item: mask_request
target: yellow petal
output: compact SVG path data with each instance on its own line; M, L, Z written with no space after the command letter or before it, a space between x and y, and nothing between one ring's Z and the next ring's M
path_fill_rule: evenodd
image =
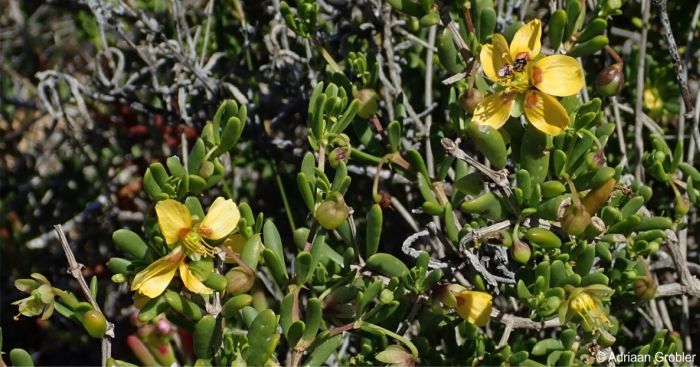
M489 294L484 292L472 291L467 290L456 295L457 303L456 311L464 319L469 322L479 326L484 326L489 320L492 307L492 296Z
M183 260L179 266L180 277L186 287L192 292L198 294L209 294L213 292L213 290L207 287L200 281L196 277L190 270L187 264Z
M575 59L569 56L563 55L551 55L543 58L537 61L531 70L531 80L533 85L543 92L547 94L560 97L573 95L579 92L584 85L584 78L582 69Z
M179 265L184 259L184 255L180 247L178 247L168 255L154 262L135 276L131 286L131 290L135 290L144 295L150 298L154 298L160 295L166 288L172 279Z
M540 53L541 47L541 37L542 29L540 19L534 19L521 27L515 34L510 46L510 54L513 60L524 57L528 60L533 60Z
M500 34L494 34L492 38L492 46L490 50L492 55L491 58L491 65L494 76L493 81L498 81L504 78L499 76L498 73L505 67L510 67L514 60L510 57L507 40ZM483 59L481 62L486 66L489 62L484 63ZM486 74L486 67L483 68Z
M474 112L473 121L478 124L487 125L491 126L497 129L503 126L508 119L509 118L513 99L511 95L503 93L497 93L485 97L481 103L476 108Z
M567 112L559 102L555 98L536 90L531 90L526 93L524 107L525 114L529 122L539 130L549 135L556 136L563 132L569 123L569 118Z
M499 78L496 73L497 70L494 69L493 62L493 44L487 44L482 47L480 54L480 62L482 66L483 70L487 77L489 79L496 82Z
M240 217L240 212L235 203L230 199L225 199L222 197L218 197L210 207L199 229L199 234L204 238L216 240L224 237L233 231L238 224Z
M161 231L167 244L174 244L183 238L192 226L191 215L186 206L175 200L169 199L158 201L156 207L156 212Z

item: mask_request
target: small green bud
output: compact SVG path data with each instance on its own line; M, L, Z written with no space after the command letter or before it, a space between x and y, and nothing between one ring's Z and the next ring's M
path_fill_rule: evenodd
M350 156L350 150L344 147L336 147L329 153L328 157L331 167L337 168L341 161L347 164L349 160Z
M512 250L512 255L514 260L522 264L526 264L529 260L531 256L531 250L529 246L525 243L514 237L513 240L513 244L511 248Z
M127 280L126 276L124 274L118 273L120 274L114 274L111 278L112 282L119 284L126 282Z
M201 163L201 165L198 172L198 175L205 179L211 176L214 172L214 165L212 162L206 161Z
M676 195L674 199L674 210L676 218L681 218L689 212L690 208L690 202L688 197L684 195Z
M383 304L387 304L393 301L394 299L394 295L392 291L388 289L383 289L380 293L380 302Z

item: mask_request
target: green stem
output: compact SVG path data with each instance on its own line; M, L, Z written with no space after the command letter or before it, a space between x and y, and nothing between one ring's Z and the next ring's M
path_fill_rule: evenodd
M416 347L411 341L404 337L382 327L365 321L356 321L356 327L376 335L385 335L391 337L404 344L411 352L415 360L417 360L419 355L418 351Z

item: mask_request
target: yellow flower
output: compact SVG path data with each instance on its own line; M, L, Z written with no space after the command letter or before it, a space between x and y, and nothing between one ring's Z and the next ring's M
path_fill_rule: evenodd
M489 320L492 307L492 296L488 293L477 291L465 290L454 294L456 301L455 310L462 318L469 322L479 326L484 326Z
M213 256L217 250L204 240L219 240L233 231L236 227L240 218L240 213L235 203L231 200L218 197L211 206L201 223L194 222L190 213L186 206L174 200L170 199L159 201L156 205L156 213L161 231L167 244L172 250L168 255L154 262L135 276L131 288L150 298L156 297L164 291L178 270L181 280L190 291L201 294L208 294L213 291L198 280L189 268L186 259L190 256Z
M559 315L561 323L569 321L575 315L579 317L583 322L583 328L590 332L599 331L604 332L611 324L603 308L601 300L609 298L614 291L605 285L596 284L581 288L575 288L571 290L568 299L560 306Z
M505 124L509 117L514 103L522 103L527 120L539 130L550 135L558 135L569 125L569 117L565 110L555 97L562 97L576 94L585 84L582 70L574 58L564 55L540 56L541 44L541 22L536 19L524 25L516 32L510 45L501 34L493 35L492 44L483 45L480 55L480 62L487 77L498 85L497 92L484 98L474 112L473 120L477 123L499 128Z

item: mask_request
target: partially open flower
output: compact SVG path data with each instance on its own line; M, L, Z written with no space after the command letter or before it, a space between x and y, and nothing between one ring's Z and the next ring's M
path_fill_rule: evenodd
M596 284L581 288L572 288L569 292L569 296L567 300L560 305L559 312L559 317L562 324L570 321L575 317L580 319L585 330L590 332L601 331L605 332L612 324L608 318L602 304L602 300L607 300L614 291L608 287L600 284Z
M480 326L484 326L489 321L492 307L492 296L489 294L484 292L467 290L455 291L451 289L449 290L454 298L454 303L450 302L450 297L445 297L445 304L451 307L465 320L473 324Z
M42 274L34 273L30 276L34 279L17 279L14 287L23 292L31 294L25 298L11 303L14 305L19 305L19 313L15 318L17 320L20 314L29 317L37 316L41 314L44 321L52 315L54 308L54 299L55 295L52 287L49 281Z

